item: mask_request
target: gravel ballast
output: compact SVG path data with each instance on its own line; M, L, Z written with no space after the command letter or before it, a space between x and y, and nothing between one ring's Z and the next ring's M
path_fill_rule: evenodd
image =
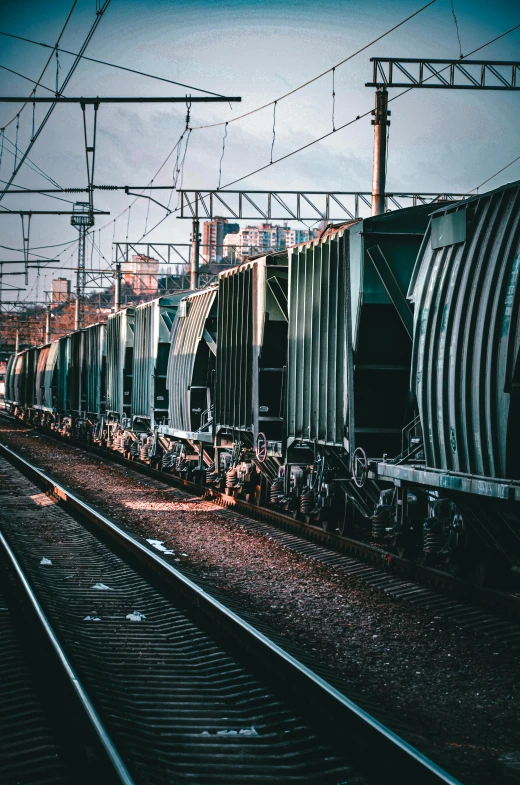
M498 758L519 750L518 652L512 652L507 644L487 639L438 616L430 610L413 607L354 577L335 572L333 567L320 564L292 552L272 540L225 518L215 504L202 500L70 446L0 421L0 439L129 529L171 551L165 558L200 575L204 580L286 640L331 669L343 680L345 692L362 706L382 717L409 741L467 785L493 785L504 781L499 773Z

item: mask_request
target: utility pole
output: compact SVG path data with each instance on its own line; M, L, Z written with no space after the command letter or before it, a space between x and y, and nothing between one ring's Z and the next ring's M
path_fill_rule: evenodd
M199 271L200 249L200 237L199 226L200 226L198 217L194 217L192 225L192 242L191 253L190 276L190 289L197 289L199 285Z
M376 103L373 122L374 128L374 148L372 194L372 215L376 215L384 212L387 149L386 129L389 124L388 98L387 89L391 87L411 89L457 89L507 91L520 92L520 83L518 79L519 61L497 61L469 60L461 56L458 60L424 58L371 58L373 69L372 81L365 83L366 87L376 88ZM181 205L183 197L181 193Z
M373 167L372 182L372 202L371 215L378 215L385 212L386 165L387 161L387 126L391 125L388 116L392 113L388 111L388 92L386 88L378 85L375 96L375 110L373 111L374 139Z
M46 312L45 336L45 344L50 343L51 337L51 312L50 305L49 305Z
M121 308L121 263L116 263L115 283L114 306L114 312L117 313Z
M78 252L78 263L76 281L76 296L75 311L74 330L79 330L82 325L82 314L85 286L85 262L86 236L87 230L94 225L94 217L89 203L81 202L77 202L74 206L71 221L71 225L76 227L79 233Z

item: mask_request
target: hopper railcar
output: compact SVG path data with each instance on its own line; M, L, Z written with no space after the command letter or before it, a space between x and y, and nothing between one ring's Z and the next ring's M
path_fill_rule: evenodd
M126 455L258 504L270 505L325 529L348 534L361 523L373 539L430 563L479 576L493 558L517 571L520 561L520 462L517 446L520 428L520 186L518 182L462 202L422 205L327 228L320 239L248 261L218 275L218 283L201 290L163 297L109 317L108 325L79 331L47 346L18 353L8 364L5 401L22 416L92 439Z
M435 563L447 563L452 571L485 573L491 564L508 565L514 574L520 567L520 343L520 185L519 181L437 211L432 217L418 257L408 295L414 306L414 332L411 389L417 414L403 433L402 454L384 462L373 461L368 475L380 482L391 481L393 488L382 501L377 514L391 524L407 551L419 550L423 558Z

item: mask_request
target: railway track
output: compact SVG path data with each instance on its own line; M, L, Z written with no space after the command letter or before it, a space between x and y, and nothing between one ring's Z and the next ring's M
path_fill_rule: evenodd
M193 782L200 783L308 783L340 785L397 781L404 783L455 783L454 779L352 703L345 696L210 595L147 546L4 445L0 457L2 500L2 548L20 589L32 604L35 618L58 653L78 696L83 696L91 717L113 779L130 783Z
M272 537L291 549L336 566L398 596L406 597L413 604L437 607L440 613L457 619L461 623L471 624L485 632L495 632L498 637L510 638L512 643L520 642L520 630L508 628L505 620L501 623L494 618L497 613L503 617L520 622L520 595L474 584L437 569L398 556L382 547L320 529L274 509L257 506L214 489L189 482L166 472L159 471L141 462L129 460L119 453L87 445L74 439L67 439L57 434L37 429L39 433L59 442L69 444L154 479L210 500L229 512L229 517L244 526ZM9 419L14 424L20 421L1 411L0 417ZM472 607L475 614L468 616L468 604Z

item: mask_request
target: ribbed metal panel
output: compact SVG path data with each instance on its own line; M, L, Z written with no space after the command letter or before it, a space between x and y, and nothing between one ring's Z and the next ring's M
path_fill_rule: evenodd
M287 430L288 446L296 439L350 450L357 445L363 447L370 456L400 453L402 429L406 423L411 356L412 314L406 295L421 242L431 214L439 206L423 205L347 223L329 230L323 239L289 249L289 331L287 373ZM352 333L348 338L348 323Z
M250 432L254 436L261 430L269 438L281 440L284 414L282 410L287 341L287 254L283 252L256 259L219 275L216 383L214 417L216 429L233 429Z
M40 407L44 406L45 392L45 375L48 358L51 346L50 344L40 347L36 370L35 393L35 402L36 406Z
M251 430L253 426L252 393L253 347L254 342L253 327L253 284L255 267L257 273L261 269L265 278L265 266L260 268L257 262L251 262L219 275L219 300L215 417L217 425Z
M27 406L34 406L36 403L36 372L40 350L40 347L33 347L27 350L25 380L25 402Z
M134 335L134 329L135 313L134 308L127 308L109 317L107 324L107 410L123 414L125 405L130 405L130 394L125 399L125 374L132 374Z
M319 243L312 243L292 249L289 255L289 332L287 378L288 436L301 439L316 440L323 444L342 445L345 416L346 381L345 368L345 304L343 252L345 233L340 232Z
M58 341L54 341L50 345L45 368L43 380L43 399L42 406L47 409L53 409L56 404L56 374L59 345Z
M203 337L206 324L217 295L217 288L211 288L191 295L183 299L182 304L177 313L171 335L171 341L167 377L167 385L169 396L169 426L179 430L189 431L194 430L192 419L192 390L195 362L202 342L208 352L210 351Z
M84 332L85 391L85 411L90 414L104 414L106 399L106 324L100 323L87 327Z
M69 369L67 377L67 392L68 396L67 403L67 410L79 413L84 409L83 391L84 383L84 364L83 360L84 352L84 335L83 331L78 331L68 335L69 345Z
M57 367L57 409L61 412L65 411L67 404L67 388L68 366L69 344L68 336L64 336L58 340Z
M427 233L417 264L409 295L415 304L412 386L416 393L425 439L426 463L431 467L497 478L520 477L518 438L520 431L520 182L471 199L467 204L436 213L432 224L441 217L442 223L436 224L435 240L436 250L432 249L431 228ZM449 225L454 212L464 212L464 217L457 216L457 235L466 238L460 242L442 245L442 237L454 236ZM461 223L465 217L465 233L461 233Z
M84 408L82 399L84 383L84 363L83 359L84 345L84 331L78 331L60 338L58 342L57 365L57 409L63 413L80 412Z
M151 418L152 424L157 420L166 420L168 413L168 399L166 387L166 377L169 349L170 333L177 308L183 295L179 294L156 299L135 308L134 354L132 400L132 416Z
M14 402L14 372L17 356L13 353L9 358L7 365L5 383L5 402L10 403Z
M26 360L27 352L20 352L15 359L12 378L12 398L13 402L19 405L25 405L25 378Z

